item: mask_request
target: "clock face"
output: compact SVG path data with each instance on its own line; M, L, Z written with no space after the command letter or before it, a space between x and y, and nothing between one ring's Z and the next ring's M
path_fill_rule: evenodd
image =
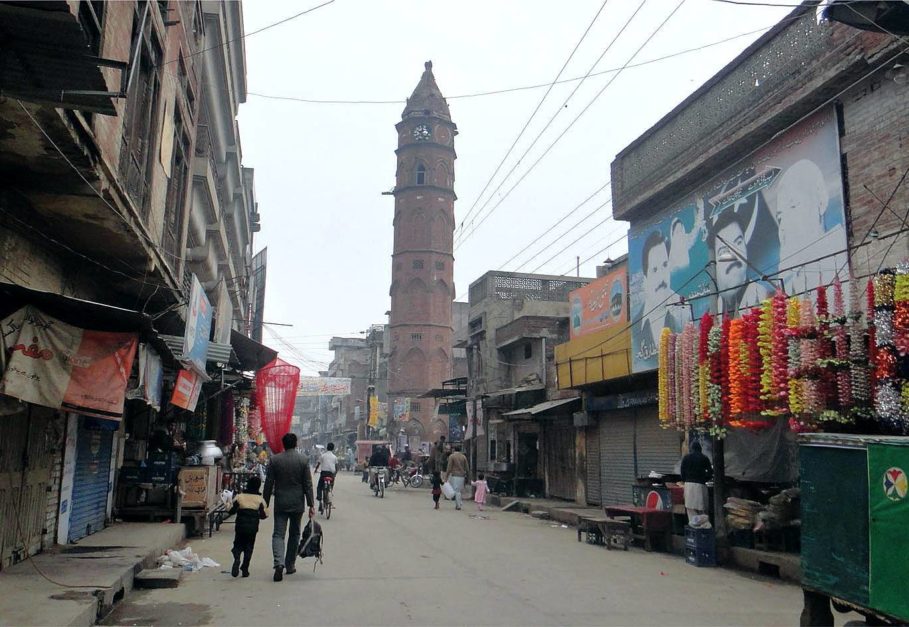
M425 124L420 124L414 128L412 133L414 138L418 141L425 141L431 138L431 132L429 126Z

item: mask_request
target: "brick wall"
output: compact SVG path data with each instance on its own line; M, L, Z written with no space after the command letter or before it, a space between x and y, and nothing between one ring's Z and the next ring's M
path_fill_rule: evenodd
M56 544L56 536L62 474L65 437L66 417L58 412L52 419L52 432L55 436L53 444L53 450L49 472L48 492L45 513L45 523L41 541L42 549L46 549Z
M885 211L881 215L882 203L888 200L909 167L909 85L899 85L882 74L861 84L842 98L843 126L844 134L841 140L841 150L848 173L847 184L848 207L851 215L850 246L855 247L864 241L868 244L852 251L851 260L853 274L859 278L876 272L879 267L891 267L909 255L909 235L904 233L895 237L876 239L867 236L873 223L880 216L873 228L882 236L901 230L909 212L909 177L902 183Z

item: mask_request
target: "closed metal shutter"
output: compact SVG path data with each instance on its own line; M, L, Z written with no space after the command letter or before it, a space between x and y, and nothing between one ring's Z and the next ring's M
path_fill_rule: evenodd
M80 427L77 438L76 464L73 484L72 505L68 541L73 542L104 528L109 487L109 474L112 452L113 430L103 430L98 426L98 422L82 417L80 421Z
M656 406L650 406L637 409L636 432L637 471L639 476L647 476L652 470L662 474L670 474L675 472L676 465L680 462L682 434L674 429L663 429L660 425Z
M612 505L631 502L633 484L635 480L634 455L634 436L635 418L634 413L627 411L616 411L600 414L599 428L601 468L601 501L603 505Z
M576 457L575 428L571 420L560 419L551 423L545 423L543 431L544 441L541 447L545 457L548 496L562 499L575 500L577 475Z
M587 471L586 480L586 493L587 503L593 505L599 505L602 503L601 486L601 468L600 451L599 428L597 423L592 426L587 427L586 438L586 467Z

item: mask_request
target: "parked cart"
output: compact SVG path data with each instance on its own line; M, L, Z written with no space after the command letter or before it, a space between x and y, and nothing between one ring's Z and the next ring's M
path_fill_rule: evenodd
M839 611L856 610L872 620L905 624L909 619L909 595L905 586L909 578L909 561L906 557L906 531L909 525L909 437L812 434L800 436L802 542L802 581L804 604L801 625L831 625L833 620L830 604Z

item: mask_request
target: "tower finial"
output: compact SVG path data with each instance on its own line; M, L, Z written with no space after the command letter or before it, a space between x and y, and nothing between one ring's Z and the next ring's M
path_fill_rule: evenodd
M430 60L424 63L425 70L430 71L432 70L432 61Z

